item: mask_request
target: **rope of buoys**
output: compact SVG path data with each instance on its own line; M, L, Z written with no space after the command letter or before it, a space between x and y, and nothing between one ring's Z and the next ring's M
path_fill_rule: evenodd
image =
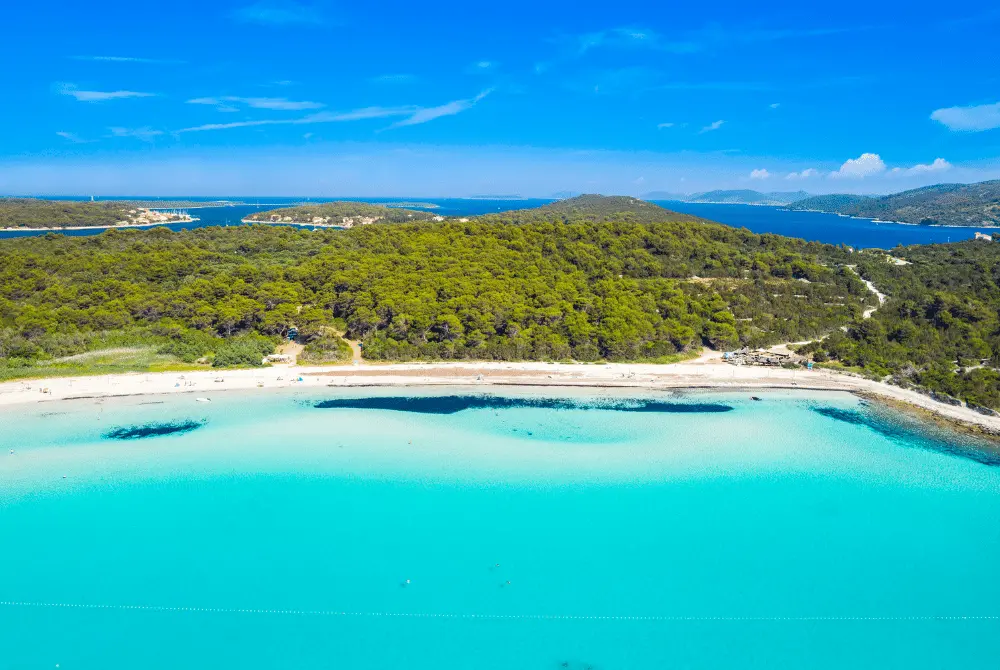
M88 610L110 610L185 613L234 614L259 614L327 617L384 618L452 619L497 620L534 620L664 622L841 622L864 621L870 622L941 621L1000 621L1000 615L920 615L898 616L716 616L650 615L614 615L443 613L383 612L247 608L105 604L32 602L25 601L0 601L1 607L50 608Z

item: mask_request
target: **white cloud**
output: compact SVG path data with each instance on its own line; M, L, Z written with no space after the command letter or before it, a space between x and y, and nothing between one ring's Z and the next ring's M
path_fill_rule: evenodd
M724 120L718 120L700 129L700 133L704 133L713 131L717 130L722 127L725 122Z
M769 105L770 110L771 109L778 109L781 105L781 103L773 103Z
M757 180L764 180L770 178L771 174L767 169L753 169L750 174L750 179Z
M662 129L671 128L675 126L675 123L671 122L665 122L663 123L659 123L657 126L658 129Z
M56 135L65 139L70 142L77 144L87 143L90 141L81 138L75 134L70 132L62 131L57 131Z
M139 139L143 141L152 141L153 138L164 134L163 131L152 129L148 127L135 128L133 129L122 127L112 127L108 129L113 137L126 137Z
M963 131L976 132L1000 128L1000 101L998 103L974 106L945 108L936 110L929 117L954 131Z
M786 175L785 179L790 180L802 180L811 178L816 176L819 174L818 171L812 168L807 168L799 172L792 172Z
M874 176L882 173L886 170L886 166L878 154L870 153L864 153L856 159L849 159L836 171L830 173L830 177L835 178L862 179L866 177Z
M205 97L188 100L188 104L219 105L223 108L219 111L231 111L225 103L233 103L242 104L252 108L285 111L298 111L323 108L325 104L309 101L294 101L282 98L223 96L221 97Z
M114 91L91 91L79 90L75 85L69 84L61 84L56 89L58 93L71 96L77 100L83 102L99 102L116 99L154 97L156 94L150 93L124 90Z
M936 158L931 164L917 164L910 168L903 168L897 167L892 169L890 173L895 176L915 176L935 173L947 171L953 168L953 165L943 158Z
M232 14L233 18L242 22L253 23L269 26L320 25L324 23L324 18L317 8L299 4L290 0L281 0L269 1L265 0L236 10Z

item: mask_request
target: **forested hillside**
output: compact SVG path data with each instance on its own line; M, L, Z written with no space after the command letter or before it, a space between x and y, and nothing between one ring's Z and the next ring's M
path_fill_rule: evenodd
M824 341L806 348L820 360L831 358L850 366L860 367L875 377L891 376L900 385L916 385L942 392L985 406L1000 408L1000 293L1000 243L974 240L955 244L916 246L894 249L892 254L910 261L910 265L897 265L886 261L884 254L870 253L858 254L858 270L889 296L886 304L868 319L851 327L847 333L836 332Z
M124 207L121 203L105 202L54 201L20 198L1 198L0 203L0 228L16 228L25 227L32 228L78 226L108 226L117 224L128 217Z
M865 203L875 199L869 196L849 194L832 194L808 197L794 202L786 206L787 209L796 210L829 212L836 213L845 213L849 210L853 211Z
M27 374L43 362L118 343L145 343L177 359L191 361L206 356L234 364L256 361L294 324L306 342L340 331L362 341L369 359L502 359L650 360L687 351L706 343L723 348L818 337L859 316L868 294L860 280L840 266L849 255L834 247L689 221L638 222L643 214L623 212L594 217L551 211L492 215L467 221L421 222L314 232L267 226L112 232L84 239L55 235L0 241L0 364L11 374Z
M792 209L808 209L834 212L854 216L926 225L948 225L967 226L1000 225L1000 180L969 184L940 184L883 196L871 197L847 195L834 195L813 197L788 205Z

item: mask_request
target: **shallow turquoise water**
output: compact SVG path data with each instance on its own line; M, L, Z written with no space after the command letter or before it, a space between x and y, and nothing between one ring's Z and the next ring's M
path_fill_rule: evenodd
M953 436L930 435L843 394L770 394L753 403L743 394L671 395L568 394L552 409L541 392L506 390L507 401L437 415L433 397L468 393L460 390L325 390L217 395L209 405L184 396L56 403L0 412L0 668L24 668L436 668L995 668L1000 650L1000 466ZM188 432L130 440L104 438L112 429L178 425L196 422ZM421 412L337 407L338 400L402 396L422 396L421 403L377 402ZM726 406L730 411L635 411L636 399L675 403L674 409Z

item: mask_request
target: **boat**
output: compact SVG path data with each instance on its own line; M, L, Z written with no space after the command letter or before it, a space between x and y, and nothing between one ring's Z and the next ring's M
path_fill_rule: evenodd
M755 396L751 396L751 400L754 401L761 401L762 399L762 398Z
M199 397L195 399L198 402L211 402L210 399L202 397Z

